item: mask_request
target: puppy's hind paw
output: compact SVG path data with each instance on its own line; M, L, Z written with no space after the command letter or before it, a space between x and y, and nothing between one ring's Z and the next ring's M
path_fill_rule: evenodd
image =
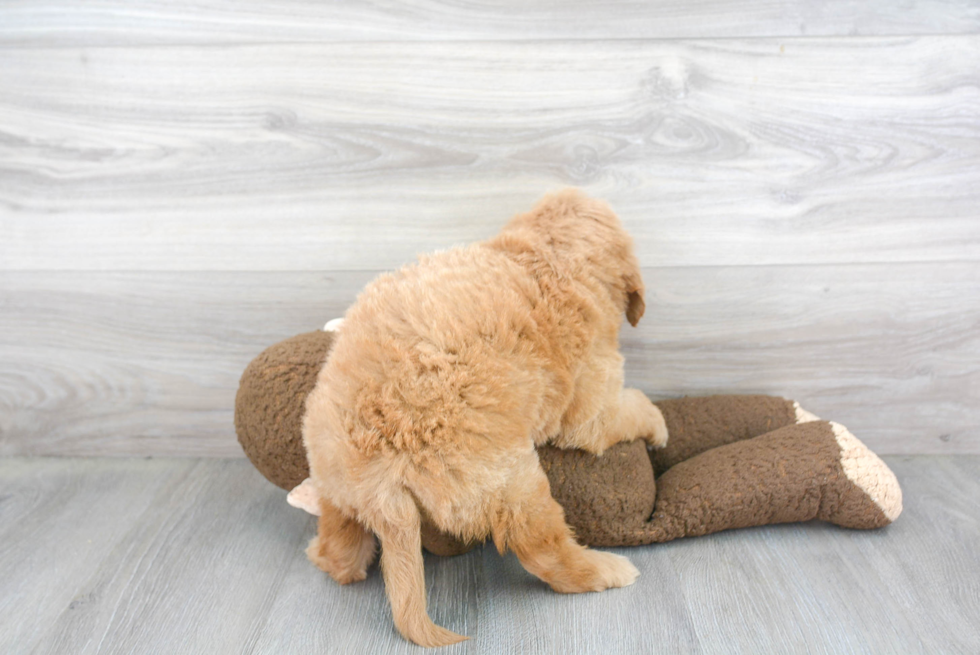
M344 585L365 580L367 576L367 570L374 553L374 544L373 539L369 542L362 544L357 552L341 554L331 553L330 544L321 542L319 535L312 538L306 550L307 558L319 569L329 574L337 583Z
M561 593L597 592L612 588L629 586L638 578L639 572L626 557L610 553L585 548L582 553L582 558L573 569L551 581L552 588Z
M599 556L597 570L599 574L597 578L599 585L595 591L599 591L610 588L624 587L633 584L640 574L634 565L625 557L612 553L597 551L592 551L595 555Z

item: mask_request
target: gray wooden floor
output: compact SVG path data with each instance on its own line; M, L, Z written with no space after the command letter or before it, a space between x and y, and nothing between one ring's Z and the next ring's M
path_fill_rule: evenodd
M285 505L284 496L241 459L84 459L0 458L0 653L381 653L422 652L395 634L376 568L366 581L343 589L312 567L301 551L315 529L312 518ZM501 558L491 546L451 560L427 556L426 568L431 614L436 621L473 639L440 652L495 653L844 653L976 653L980 645L980 456L888 456L905 490L905 512L895 524L880 531L858 532L815 523L748 529L660 545L618 550L631 557L642 573L634 587L597 594L564 597L553 593L523 570L512 555Z

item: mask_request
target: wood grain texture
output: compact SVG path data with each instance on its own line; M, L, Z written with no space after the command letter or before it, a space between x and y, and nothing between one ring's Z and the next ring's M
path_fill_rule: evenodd
M780 40L649 41L285 44L214 47L0 48L0 252L0 269L14 270L376 270L394 267L422 252L488 236L547 189L573 183L611 201L636 239L643 264L669 266L977 260L980 245L980 37L962 36Z
M414 0L397 4L360 0L317 2L306 0L247 1L232 5L216 0L207 0L191 4L146 0L111 0L81 6L60 0L27 1L0 4L0 43L20 45L107 45L269 42L336 42L376 40L470 41L475 40L636 39L790 36L948 34L977 33L980 29L980 9L968 0L936 0L895 3L882 0L864 2L787 0L768 2L757 0L702 0L683 2L620 0L567 0L559 4L542 0L508 3L504 11L499 3Z
M766 393L795 398L816 414L843 423L876 450L886 453L980 453L980 294L980 263L941 263L832 266L645 268L648 310L638 329L625 327L622 335L628 381L656 398L715 393ZM250 360L267 346L298 333L313 330L342 313L373 275L366 272L329 273L139 272L10 272L0 275L0 455L242 455L233 432L232 410L239 377Z
M764 393L796 399L817 416L842 423L875 449L888 453L980 452L980 301L980 268L976 264L862 265L815 267L714 268L650 270L644 275L648 290L647 313L638 331L624 330L622 339L628 379L654 397L716 393Z
M181 461L99 462L91 460L36 460L32 461L0 460L0 617L0 653L28 652L58 624L82 616L108 616L116 607L114 603L105 604L100 589L89 587L94 572L101 568L105 577L124 587L132 578L114 558L133 552L133 526L159 512L157 506L182 488L195 462L189 460ZM100 644L101 633L88 634L88 648ZM61 652L77 652L63 643ZM122 607L124 613L136 608ZM92 627L105 629L105 624Z
M377 567L364 582L341 588L307 562L301 549L316 527L310 517L286 505L284 492L268 484L243 460L0 459L0 604L0 648L7 654L209 652L264 653L418 653L394 631ZM853 531L816 523L751 528L646 547L615 549L630 558L642 574L632 587L595 594L558 595L524 571L511 554L501 559L491 545L456 558L425 557L430 611L437 622L472 638L444 651L448 653L623 653L652 652L965 653L980 650L980 559L974 545L980 537L980 457L905 456L886 458L904 487L905 511L895 524L878 531Z
M0 371L0 453L62 454L195 455L236 455L240 450L233 432L232 411L239 378L247 363L266 347L286 337L321 328L325 320L341 315L371 274L300 274L301 280L287 274L237 273L106 273L11 273L0 276Z

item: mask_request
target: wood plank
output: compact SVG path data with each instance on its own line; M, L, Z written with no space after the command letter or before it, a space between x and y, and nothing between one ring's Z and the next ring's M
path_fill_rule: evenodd
M624 330L622 337L628 380L654 397L724 393L762 393L794 398L818 416L843 423L873 448L886 453L978 452L980 445L980 343L978 339L980 320L980 268L973 264L912 264L811 267L760 267L650 270L645 276L648 291L647 314L638 331Z
M289 568L283 574L280 589L289 590L278 594L271 600L269 612L250 652L261 653L377 653L387 655L418 652L419 648L403 640L394 629L391 613L377 565L373 566L366 581L341 587L311 565L301 553L292 558ZM474 636L490 627L479 619L485 614L485 591L488 581L480 550L463 557L443 558L425 555L425 568L430 616L438 623L463 634ZM448 653L495 652L479 648L472 641L441 649ZM302 539L304 544L315 535L315 522L306 519Z
M243 652L412 653L419 651L394 632L379 572L373 566L366 581L341 588L307 562L301 548L314 531L313 518L285 505L284 493L265 482L242 460L57 459L0 460L0 607L0 645L9 653ZM630 588L574 596L555 594L523 570L512 555L500 558L491 545L457 558L425 557L430 612L437 622L472 637L445 653L538 653L733 652L976 652L980 645L980 559L974 545L980 537L980 456L904 456L886 458L903 486L906 510L892 526L876 531L846 530L817 522L746 529L644 547L615 549L632 560L642 574Z
M65 607L38 643L37 651L51 653L78 652L238 652L259 631L289 563L302 556L300 525L308 518L286 510L279 495L253 469L236 460L194 461L195 469L185 484L175 486L131 527L124 540L113 551L103 551L104 558L75 593L89 603ZM57 584L57 580L41 580L42 587Z
M773 267L645 268L649 309L638 329L623 328L628 381L655 398L716 393L766 393L796 398L817 415L842 422L875 449L885 453L980 453L980 330L980 298L975 291L980 280L980 263ZM315 329L343 312L372 275L364 272L297 273L134 273L10 272L0 275L0 455L241 455L232 427L233 402L240 374L255 355L280 339Z
M340 316L372 274L274 274L228 273L186 273L47 273L3 274L0 283L0 454L97 455L240 455L233 428L232 411L239 378L246 365L265 347L294 334L318 329L330 318Z
M483 553L484 576L494 582L481 606L481 630L476 638L486 646L477 652L512 652L530 654L545 652L568 653L705 653L701 645L703 627L694 622L668 548L631 548L605 549L628 557L641 572L640 578L629 588L556 598L550 588L526 572L512 553L501 559L491 545ZM588 625L581 623L588 616Z
M105 600L96 589L86 588L93 571L101 567L107 576L125 585L126 577L115 556L131 554L132 527L153 514L155 505L176 493L188 479L194 461L159 461L29 460L0 459L0 646L0 653L30 652L62 618L88 615ZM62 652L81 652L80 643L64 644ZM89 635L97 645L99 635Z
M379 270L398 266L421 252L489 236L547 189L572 183L610 200L635 236L645 265L672 266L977 260L980 235L980 37L911 38L513 43L373 43L215 47L0 49L0 123L4 126L0 159L0 268L8 270Z
M935 0L898 4L881 0L856 3L837 0L815 3L798 0L767 2L760 0L703 0L686 3L579 0L564 1L559 7L546 0L532 0L504 6L493 3L404 2L397 7L360 0L350 0L321 3L298 0L236 3L234 9L214 0L186 4L144 0L128 2L109 0L93 5L78 5L57 0L0 5L0 43L24 46L78 46L251 42L323 42L379 40L469 41L476 40L627 39L792 36L832 36L978 33L980 22L976 5L965 0Z

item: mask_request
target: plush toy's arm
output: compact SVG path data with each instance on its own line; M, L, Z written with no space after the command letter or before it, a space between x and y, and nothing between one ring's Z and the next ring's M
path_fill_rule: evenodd
M670 437L665 448L651 452L655 475L659 476L676 464L713 448L735 442L753 438L783 427L817 418L799 407L798 403L778 397L759 395L716 395L716 396L684 398L656 402L664 417Z
M287 496L287 503L292 506L305 511L315 516L320 516L321 512L320 503L320 495L316 488L314 483L310 478L306 478L303 482L292 489Z

